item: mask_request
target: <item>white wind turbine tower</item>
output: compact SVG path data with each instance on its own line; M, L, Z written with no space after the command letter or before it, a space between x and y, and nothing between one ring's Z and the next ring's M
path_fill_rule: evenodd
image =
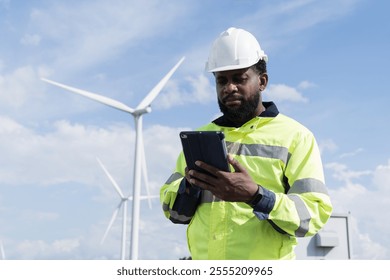
M136 134L135 149L133 184L133 205L132 212L131 243L130 259L134 260L138 259L139 222L140 196L140 187L141 181L142 163L144 155L144 151L142 133L142 115L151 112L151 104L173 74L183 61L185 57L182 57L179 61L160 81L144 98L135 109L132 108L116 100L94 93L72 87L43 78L40 78L46 82L91 99L125 112L129 113L134 117Z
M103 164L100 159L97 158L98 163L112 184L114 188L118 194L121 200L117 207L114 211L107 228L100 243L102 244L106 238L118 214L123 206L122 213L122 230L121 253L121 259L123 260L125 259L126 245L126 241L127 219L127 201L133 200L132 196L125 196L117 183L111 175ZM158 195L151 196L148 192L148 196L140 196L140 199L148 199L149 203L149 207L151 207L150 199L158 197Z

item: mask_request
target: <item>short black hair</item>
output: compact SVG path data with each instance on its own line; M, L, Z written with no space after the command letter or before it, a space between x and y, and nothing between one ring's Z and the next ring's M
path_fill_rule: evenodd
M254 71L260 75L264 73L267 73L267 68L266 61L262 59L260 59L257 63L250 67L254 70Z

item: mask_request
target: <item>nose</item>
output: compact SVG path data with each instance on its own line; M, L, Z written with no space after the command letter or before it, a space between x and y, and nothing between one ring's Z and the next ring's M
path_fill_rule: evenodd
M223 91L226 95L227 94L233 93L238 91L237 86L236 84L231 81L228 81L225 85Z

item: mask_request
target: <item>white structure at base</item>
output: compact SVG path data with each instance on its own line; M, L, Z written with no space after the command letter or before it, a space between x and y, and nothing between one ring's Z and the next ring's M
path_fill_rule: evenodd
M347 260L352 258L350 233L349 218L349 214L332 214L329 220L321 230L317 234L312 237L298 238L298 244L295 250L297 260L314 260L318 259L327 260Z

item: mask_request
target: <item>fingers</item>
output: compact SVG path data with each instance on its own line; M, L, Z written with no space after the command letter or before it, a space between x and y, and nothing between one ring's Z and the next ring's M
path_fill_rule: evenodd
M202 189L212 191L214 188L215 190L214 185L210 184L211 182L210 183L211 180L206 179L206 177L210 179L212 177L196 171L191 170L189 173L190 177L189 181L191 185L196 186Z
M204 162L200 161L196 161L195 164L200 168L206 171L215 176L216 176L219 171L220 171L219 169Z
M188 195L191 191L189 187L188 189L188 186L191 186L197 190L211 190L212 188L211 186L207 185L202 181L196 178L191 176L189 172L185 177L186 181L186 192Z
M214 195L219 198L226 201L234 201L238 202L243 201L247 201L253 195L253 185L257 188L257 184L253 180L245 168L234 158L230 155L228 155L228 161L234 168L235 172L226 172L205 163L201 161L197 161L195 164L201 169L206 171L208 173L204 173L197 170L187 170L186 177L190 184L209 191Z
M192 177L189 181L191 185L200 187L202 189L209 189L209 186L207 186L202 182L204 181L201 181Z
M236 159L235 160L231 154L228 154L228 161L233 167L236 173L237 172L246 172L246 170Z
M203 189L210 190L214 190L217 186L221 185L220 179L224 176L221 174L225 172L223 171L222 171L212 166L198 160L195 164L202 170L206 171L204 172L197 170L189 170L188 174L190 178L189 177L189 182L192 184L197 186Z
M186 167L185 170L185 177L188 182L190 182L191 176L190 176L188 167Z
M202 169L206 171L216 177L219 177L219 175L226 173L226 172L219 169L204 162L200 161L196 161L195 164ZM230 165L231 164L233 167L235 172L247 173L246 169L234 158L233 157L232 155L228 154L227 158Z

